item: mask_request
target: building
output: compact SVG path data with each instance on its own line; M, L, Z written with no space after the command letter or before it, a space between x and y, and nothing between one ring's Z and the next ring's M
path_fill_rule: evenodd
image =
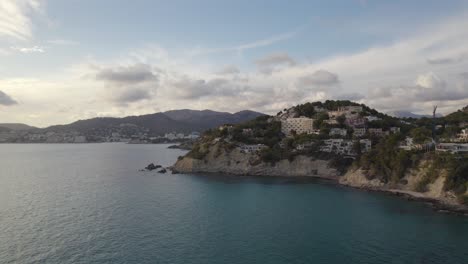
M394 134L399 133L400 133L400 127L390 127L390 132Z
M355 118L359 117L359 113L363 111L362 106L342 106L344 107L339 107L338 110L334 111L329 111L329 117L333 119L339 116L344 115L347 119L350 118Z
M219 125L218 130L219 130L221 131L227 129L225 130L230 131L232 130L234 126L231 124L225 124L220 126Z
M376 121L381 120L381 119L375 116L367 116L365 117L369 122Z
M357 127L362 127L366 125L367 121L367 119L360 117L351 117L353 118L348 118L345 120L345 124L349 126L354 128Z
M349 140L341 139L328 139L323 141L324 142L323 146L320 147L320 151L324 152L333 153L344 155L354 155L353 150L353 141Z
M436 151L442 152L459 153L468 153L468 143L440 143L436 145Z
M239 148L241 152L248 153L255 153L261 150L266 147L265 145L261 144L258 144L254 145L241 145Z
M176 133L166 133L164 137L167 139L172 140L176 139L177 137Z
M371 149L372 145L372 141L369 139L363 139L359 140L359 141L361 145L361 152L369 152Z
M330 136L346 136L347 134L347 130L343 128L331 128L330 132L329 133Z
M188 139L196 139L200 137L200 133L198 132L192 132L192 133L188 135Z
M314 111L318 113L324 112L328 111L326 109L320 106L314 106Z
M415 144L412 137L406 137L404 141L400 142L399 148L402 149L409 151L412 150L422 150L427 151L433 149L435 143L431 141L423 144Z
M314 143L312 142L307 142L309 143L299 144L296 146L296 150L300 150L311 149L314 147Z
M292 131L296 131L296 134L301 134L305 133L309 134L314 132L313 123L314 119L303 117L299 117L301 118L288 118L281 121L281 132L286 135L290 136Z
M361 137L365 136L365 135L367 131L368 130L364 127L356 127L355 129L354 127L353 136L356 137Z
M468 142L468 129L463 129L460 131L462 132L457 135L457 140L461 142Z
M344 107L339 107L338 110L339 111L343 112L358 113L362 112L363 110L362 106L342 106Z
M383 131L382 128L369 128L368 130L369 134L374 135L379 137L383 137L389 134L389 132L387 131Z

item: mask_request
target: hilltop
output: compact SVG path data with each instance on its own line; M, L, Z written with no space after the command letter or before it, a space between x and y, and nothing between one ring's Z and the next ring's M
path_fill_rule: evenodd
M380 112L365 105L349 101L330 101L301 104L281 111L274 116L262 116L250 121L234 125L227 125L206 131L186 156L180 158L173 167L175 172L217 172L241 175L287 176L310 176L330 179L346 185L355 187L389 191L415 195L419 198L432 199L453 205L468 202L468 146L467 141L468 113L460 111L434 119L425 118L417 119L397 118Z

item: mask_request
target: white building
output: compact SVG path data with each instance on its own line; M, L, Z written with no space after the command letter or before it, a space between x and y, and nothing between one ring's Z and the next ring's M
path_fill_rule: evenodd
M347 130L343 128L331 128L330 132L329 133L330 136L346 136L347 134Z
M358 128L354 128L353 135L355 137L362 137L366 134L366 130L368 130L364 127L360 128L356 127Z
M324 140L324 145L320 147L320 151L325 152L351 156L355 156L356 154L354 151L353 146L357 141L342 139L326 139L328 140ZM361 145L361 151L363 152L367 152L371 150L371 146L372 146L371 140L367 139L362 139L358 141Z
M376 135L374 136L382 137L387 135L390 133L387 131L383 131L382 128L369 128L368 130L369 134Z
M344 155L353 155L352 151L353 147L353 141L349 140L341 139L326 139L328 140L324 140L324 145L320 147L320 151L324 152L333 153Z
M436 151L445 152L458 153L465 152L463 153L468 153L468 143L440 143L436 145Z
M288 118L281 121L281 132L287 136L291 135L291 131L295 131L297 135L298 134L309 133L307 134L313 133L314 130L313 125L313 119L304 117L299 117L301 118Z
M390 127L390 132L394 134L399 133L400 133L400 127Z
M376 121L381 120L381 119L375 116L367 116L365 117L369 122L374 121Z
M167 139L172 140L176 139L177 137L176 133L166 133L164 137Z
M468 129L463 129L460 131L462 132L457 135L458 136L457 140L463 142L467 142L468 140Z

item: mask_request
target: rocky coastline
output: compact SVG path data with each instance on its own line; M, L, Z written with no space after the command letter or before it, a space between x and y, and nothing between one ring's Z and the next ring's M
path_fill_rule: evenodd
M222 148L220 144L214 144L210 148L206 155L203 159L198 159L188 156L182 157L170 168L173 173L191 174L206 173L213 173L244 176L281 177L294 179L305 178L312 178L325 180L330 183L371 192L381 192L401 197L408 200L418 201L423 202L429 205L436 211L444 213L451 213L468 216L468 206L459 203L455 196L452 192L443 190L444 177L443 173L434 183L428 185L428 190L424 192L418 192L414 190L417 183L424 174L424 164L416 168L411 169L405 176L403 182L396 184L384 183L377 179L368 179L365 171L359 168L351 168L341 175L336 169L329 165L329 160L319 159L303 156L298 156L293 160L282 160L273 164L262 162L255 153L244 153L236 149L228 151Z

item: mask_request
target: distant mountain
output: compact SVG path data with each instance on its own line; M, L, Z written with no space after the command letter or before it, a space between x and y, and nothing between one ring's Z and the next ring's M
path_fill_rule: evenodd
M201 132L205 130L219 126L226 123L238 123L248 121L264 114L252 111L243 111L232 114L225 112L218 112L210 110L191 110L185 109L183 110L175 110L152 114L137 116L131 116L120 118L96 118L84 120L80 120L67 125L57 125L46 128L46 130L53 131L77 131L85 134L92 131L103 131L108 130L114 127L123 126L136 126L144 129L153 134L162 134L175 131L188 133L193 131L197 131Z
M428 117L432 117L432 115L425 115L415 114L411 112L407 111L396 111L388 113L389 115L400 118L419 118ZM441 117L442 115L436 113L436 117Z
M38 129L35 127L24 124L18 123L0 123L0 127L7 128L13 130L27 130Z

